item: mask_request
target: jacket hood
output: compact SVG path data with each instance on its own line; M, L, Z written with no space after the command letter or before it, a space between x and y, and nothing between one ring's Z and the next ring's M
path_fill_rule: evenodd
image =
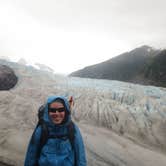
M71 120L70 113L69 103L68 101L65 97L59 96L52 96L48 97L45 108L44 113L44 117L43 117L45 122L49 125L50 125L56 126L54 125L58 126L69 124L67 123ZM59 99L62 100L66 111L65 114L65 122L62 124L57 125L53 123L48 113L48 108L49 104L53 103L55 101Z

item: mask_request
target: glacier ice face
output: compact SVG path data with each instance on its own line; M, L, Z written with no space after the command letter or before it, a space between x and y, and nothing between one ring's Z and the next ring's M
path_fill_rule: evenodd
M116 81L100 80L80 78L74 78L63 78L63 82L62 80L57 80L57 84L59 84L64 91L68 92L67 95L74 95L75 101L75 106L73 111L73 115L77 121L84 121L110 129L133 140L160 147L161 149L166 150L166 126L166 89L161 87L148 86L144 86L136 84L127 83Z

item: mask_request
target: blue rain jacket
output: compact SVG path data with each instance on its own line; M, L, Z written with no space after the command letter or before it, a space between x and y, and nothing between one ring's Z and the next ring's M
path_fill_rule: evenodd
M74 161L75 161L74 157L76 157L76 166L85 166L87 165L85 151L82 137L78 127L75 124L75 134L74 145L74 149L71 146L69 139L63 140L65 139L55 138L49 138L46 143L43 147L41 151L40 156L41 157L37 158L37 151L39 147L40 141L41 131L41 127L39 126L35 131L34 140L32 144L32 136L27 150L24 166L74 166ZM69 104L67 100L63 97L54 96L48 98L44 113L44 119L47 125L49 132L49 134L54 135L60 135L67 134L68 130L67 131L67 126L71 119L70 115L69 113L67 119L64 124L59 125L55 125L48 114L48 104L53 102L54 101L59 98L63 100L65 104L66 110L66 111L70 112L69 108ZM74 151L75 149L75 154L74 156Z

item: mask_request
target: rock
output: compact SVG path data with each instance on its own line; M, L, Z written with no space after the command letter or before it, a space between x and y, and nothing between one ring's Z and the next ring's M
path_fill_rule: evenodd
M13 70L9 67L5 65L0 65L0 90L8 90L14 87L16 84L18 80L18 79Z

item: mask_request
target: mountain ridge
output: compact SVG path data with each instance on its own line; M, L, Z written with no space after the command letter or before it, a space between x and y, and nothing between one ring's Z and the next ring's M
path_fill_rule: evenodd
M162 79L162 84L161 81L157 81L151 76L152 77L147 77L148 73L147 74L148 70L147 67L151 65L154 59L158 60L158 58L154 58L164 51L165 50L158 50L153 48L149 46L144 45L144 46L136 48L128 52L123 53L117 56L105 61L94 65L88 66L80 70L71 73L69 76L80 77L88 78L105 79L112 80L116 80L135 83L146 85L165 86L166 86L166 81ZM164 65L166 62L165 60ZM155 72L154 69L153 72Z

